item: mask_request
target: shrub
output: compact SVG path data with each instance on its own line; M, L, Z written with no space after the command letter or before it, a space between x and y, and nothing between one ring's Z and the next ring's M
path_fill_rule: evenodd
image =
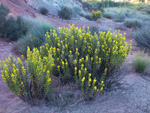
M9 14L10 10L5 6L6 5L0 4L0 18L5 17Z
M42 7L39 9L41 14L45 15L49 13L47 12L49 12L47 8L43 7Z
M96 95L98 92L103 90L105 80L111 75L112 70L113 70L121 65L126 57L130 50L131 46L132 45L128 46L127 45L125 41L125 36L123 36L119 33L111 33L109 30L107 34L104 33L106 32L100 32L100 36L96 35L96 33L93 37L90 33L89 29L85 30L84 26L83 29L75 27L73 25L68 28L59 28L60 32L59 38L55 30L53 32L51 29L50 33L45 34L48 44L46 44L40 48L40 49L42 56L43 56L47 54L46 48L50 47L53 51L52 54L54 59L55 65L55 69L53 70L53 74L58 77L61 82L61 83L76 82L81 88L83 95L87 99Z
M61 7L63 8L59 11L58 12L59 17L65 19L70 20L72 18L73 14L73 12L71 8L64 6L66 7Z
M27 33L28 29L28 23L25 22L22 18L18 16L17 18L10 17L8 18L7 16L9 12L9 8L8 10L4 5L1 5L0 8L0 24L1 22L0 29L0 37L1 37L8 41L15 41L20 38Z
M103 14L103 15L105 18L112 19L114 15L114 14L111 13L113 12L106 12L104 13Z
M34 19L34 23L32 19L30 20L29 18L28 20L26 19L27 22L30 23L30 29L28 33L24 36L22 37L24 38L19 39L15 45L13 46L13 50L17 53L23 54L26 55L27 51L27 47L31 47L30 48L32 51L34 47L39 48L40 48L40 46L44 44L46 40L45 41L45 36L43 35L51 29L55 29L56 30L55 28L46 21L42 20L37 20L35 21Z
M125 13L121 13L114 15L113 20L113 21L118 22L124 22L125 18L127 17Z
M149 61L148 61L147 57L143 54L138 54L135 59L133 63L134 65L135 71L140 73L144 71L147 66Z
M127 27L137 29L135 28L140 28L142 25L142 21L138 19L132 19L126 18L128 19L125 19L124 25Z
M100 11L92 11L91 16L94 20L96 20L102 17L102 12Z
M85 18L89 20L93 20L94 19L90 16L92 15L86 14L88 15L84 15Z
M147 26L144 26L140 28L133 31L131 35L139 46L149 49L150 49L150 36L149 38L150 34L150 29L149 31L150 27L146 25Z
M12 92L13 92L18 96L24 100L26 100L30 102L33 102L33 99L40 98L45 98L49 90L51 82L52 70L54 64L53 59L51 55L52 50L48 50L48 56L46 56L43 58L41 57L40 52L38 49L34 49L32 53L28 47L27 56L27 60L24 60L23 55L21 59L19 57L17 62L15 58L13 60L12 57L10 57L4 61L3 61L0 63L2 68L2 76L4 81Z

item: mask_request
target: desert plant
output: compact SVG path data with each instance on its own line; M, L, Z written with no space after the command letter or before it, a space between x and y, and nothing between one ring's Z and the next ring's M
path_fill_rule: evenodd
M0 4L0 18L5 17L9 14L10 10L9 11L8 7L4 6L6 5Z
M131 35L139 46L149 49L150 49L150 36L149 38L150 34L150 29L149 31L150 27L147 25L146 25L142 27L133 31Z
M57 29L55 28L50 24L46 21L42 20L34 20L34 23L33 20L28 18L29 19L25 19L29 24L30 25L30 29L28 33L20 39L17 42L13 47L13 50L17 53L26 55L27 51L27 47L31 47L30 48L32 51L34 47L39 48L40 48L40 46L44 44L46 40L45 41L45 36L43 35L51 29L55 29L57 32Z
M55 64L55 68L53 71L54 75L58 77L61 84L62 83L74 82L78 83L81 88L81 90L86 98L92 97L97 94L97 91L102 91L104 86L104 83L107 78L107 77L111 76L111 73L115 68L120 66L129 52L131 48L131 45L129 46L128 47L125 41L125 36L123 36L119 33L111 33L109 30L107 34L104 33L106 32L100 32L99 36L95 34L94 36L91 35L89 29L85 30L84 26L83 29L75 27L73 25L68 28L59 28L60 33L59 38L55 30L51 30L50 33L45 34L48 44L46 44L40 48L40 49L42 56L46 55L47 53L46 48L50 48L54 51L52 52Z
M1 5L0 8L0 24L1 22L0 27L0 36L6 40L9 41L15 41L20 38L27 33L28 29L29 29L28 27L28 23L25 22L22 18L23 17L18 16L17 18L11 17L7 17L8 13L9 13L9 9L7 8L5 7L7 6Z
M73 13L72 9L66 6L64 6L64 8L63 6L59 12L58 10L58 13L59 17L65 19L70 20L72 18L73 14Z
M113 17L113 21L118 22L124 22L125 18L127 17L125 13L119 13L114 16Z
M94 20L96 20L102 17L102 12L100 11L92 11L91 16Z
M104 12L103 15L105 18L112 19L114 15L112 12Z
M49 92L51 81L52 71L54 64L53 59L51 55L52 50L48 50L48 56L46 56L43 58L42 58L38 49L33 48L33 53L28 47L27 54L27 60L25 60L23 56L22 56L21 60L19 57L16 61L15 57L13 60L12 57L10 57L4 61L0 62L0 66L2 67L2 76L4 81L12 92L13 92L18 96L24 100L31 102L33 102L33 99L38 98L45 98L48 92Z
M139 73L143 72L146 68L149 62L147 56L143 54L139 53L141 54L138 54L133 62L134 67L136 72L140 72Z
M125 18L124 25L127 27L132 28L137 29L135 28L140 28L143 24L141 20L137 19L131 19L127 18L126 20Z
M49 10L47 8L43 7L42 7L39 9L41 14L45 15L48 14Z

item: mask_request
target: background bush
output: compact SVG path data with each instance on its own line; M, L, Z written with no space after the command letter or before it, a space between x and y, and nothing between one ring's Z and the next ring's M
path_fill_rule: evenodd
M46 40L45 39L45 34L47 31L48 33L50 29L55 29L56 31L56 28L55 28L48 22L44 20L40 19L35 20L34 18L34 20L29 18L25 18L25 20L29 23L30 29L28 33L20 39L17 42L13 47L13 50L17 53L26 55L27 51L27 47L31 47L30 48L32 51L34 47L39 48L40 48L41 45L45 44Z
M150 36L149 38L150 34L150 30L148 29L150 29L149 24L147 25L145 25L142 27L133 31L131 34L131 35L134 39L138 45L138 46L143 47L149 49L150 49Z
M93 19L94 20L96 20L102 17L102 12L100 11L92 11L91 16Z
M9 9L5 6L4 5L0 5L0 24L1 22L0 29L0 37L3 38L8 41L15 41L22 37L22 36L26 34L29 28L28 27L28 23L26 23L23 19L23 18L18 16L17 18L11 17L7 18L8 12L9 14Z
M48 54L47 58L46 55L42 60L42 58L39 51L37 51L39 50L34 48L33 53L28 47L27 56L27 60L25 61L22 55L22 59L18 58L16 62L16 59L12 59L12 57L10 57L4 61L0 62L0 66L2 67L2 76L4 81L12 92L13 92L18 96L24 100L31 102L35 102L32 100L38 98L40 99L45 98L47 94L49 91L51 82L53 63L53 59L51 55L51 50L48 50Z
M132 28L137 29L135 28L140 28L143 24L141 20L137 19L131 19L127 18L126 20L125 18L124 25L127 27Z
M146 54L145 56L142 52L142 55L140 52L137 56L136 54L136 57L134 61L133 62L133 66L134 64L135 71L140 73L144 71L148 65L149 64L149 60Z
M63 6L59 12L58 10L58 15L60 18L70 20L72 18L73 14L73 13L72 9L66 6Z
M49 13L47 12L49 12L47 8L43 7L42 7L39 9L41 14L45 15Z

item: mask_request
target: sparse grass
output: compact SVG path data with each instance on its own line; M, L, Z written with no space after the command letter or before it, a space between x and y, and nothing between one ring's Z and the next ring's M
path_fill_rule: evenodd
M142 53L138 53L138 54L133 62L134 67L135 71L141 73L145 70L149 63L149 61L148 56Z

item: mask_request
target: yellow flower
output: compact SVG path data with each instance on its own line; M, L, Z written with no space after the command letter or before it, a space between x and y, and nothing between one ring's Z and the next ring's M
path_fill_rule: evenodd
M96 77L93 81L95 84L97 80L96 81Z
M83 83L85 81L85 77L83 77L82 80Z
M47 81L49 84L51 82L51 78L48 78Z
M94 89L97 90L97 86L95 86Z
M104 82L105 81L101 81L102 85Z
M101 87L100 91L103 91L103 87Z
M91 73L89 73L89 77L91 77Z
M92 81L90 77L89 80L90 83Z

